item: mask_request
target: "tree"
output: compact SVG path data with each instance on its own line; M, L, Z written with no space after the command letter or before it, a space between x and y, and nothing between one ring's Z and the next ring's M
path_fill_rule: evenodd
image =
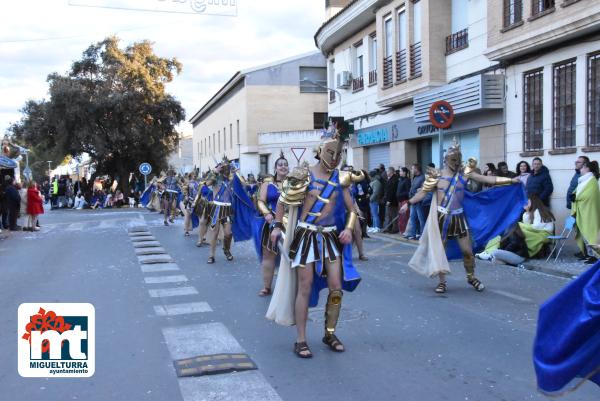
M119 179L122 190L127 194L129 173L136 171L141 162L150 162L157 171L166 167L168 155L176 149L178 138L175 126L185 118L185 113L180 103L165 91L165 84L172 81L175 75L181 72L181 64L175 59L165 59L153 54L153 43L146 41L135 43L121 50L118 37L110 37L84 50L82 59L73 63L66 76L53 73L48 76L50 100L28 101L22 110L23 118L10 129L18 141L32 148L32 153L40 159L60 161L65 155L79 156L86 152L96 165L96 175L106 174Z

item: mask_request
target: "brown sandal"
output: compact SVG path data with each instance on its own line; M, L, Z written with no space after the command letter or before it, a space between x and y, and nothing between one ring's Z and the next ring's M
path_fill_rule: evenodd
M440 282L437 287L436 287L434 291L439 294L442 294L446 292L447 291L447 287L446 282Z
M207 263L210 264L214 264L215 262L215 258L211 256L207 259Z
M258 295L261 297L263 297L268 296L272 294L272 289L266 287L259 291Z
M226 258L228 261L232 261L234 258L230 251L226 250L224 250L224 254Z
M294 343L294 353L300 358L306 359L311 358L312 358L313 355L308 346L306 342L300 342L298 343Z
M359 260L363 261L367 261L370 259L365 255L360 255L359 258Z
M345 350L343 343L333 334L329 335L325 335L322 340L324 344L326 344L332 351L337 352L344 352ZM338 348L341 346L343 348Z

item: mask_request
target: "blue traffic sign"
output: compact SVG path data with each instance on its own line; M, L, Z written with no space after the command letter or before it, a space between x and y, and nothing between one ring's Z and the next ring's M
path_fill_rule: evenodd
M144 175L148 175L152 172L152 168L150 164L148 163L142 163L141 165L140 163L139 169L140 173Z

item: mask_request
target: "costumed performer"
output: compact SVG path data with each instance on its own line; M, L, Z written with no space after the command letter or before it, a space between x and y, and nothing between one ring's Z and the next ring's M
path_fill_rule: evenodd
M261 266L263 275L263 286L258 295L264 297L272 294L272 284L275 268L279 254L279 250L276 242L271 242L271 225L274 219L278 200L281 193L282 185L289 172L289 164L282 151L279 157L275 162L274 171L274 176L269 176L265 177L260 187L257 203L257 210L260 215L257 219L256 225L255 242L257 253L261 262Z
M353 173L338 170L344 143L348 136L346 124L342 121L332 125L335 130L330 130L329 135L323 138L316 155L318 163L305 170L304 174L292 173L285 182L277 206L276 215L270 240L275 243L284 228L283 220L286 205L289 209L284 247L289 243L289 249L282 250L289 262L281 262L275 289L266 317L282 324L296 324L297 336L293 351L299 358L309 358L313 356L306 339L306 325L309 306L317 306L320 289L328 287L329 291L325 308L325 332L322 340L332 351L342 352L346 349L335 333L342 302L342 290L353 291L360 281L360 276L352 264L352 233L357 219L349 189L352 182ZM291 267L293 271L289 278L297 277L297 290L292 286L285 292L279 291L279 287L286 288L281 277L286 277ZM295 218L298 207L300 218Z
M444 159L445 165L441 171L429 169L426 179L420 191L408 201L412 204L418 203L429 193L434 193L429 213L418 248L409 262L409 266L419 273L429 277L439 276L439 283L434 292L441 294L447 292L446 274L450 273L448 259L458 258L462 255L467 281L476 291L481 292L485 288L482 282L474 276L475 262L473 246L482 247L492 238L496 236L519 219L525 200L525 195L521 186L512 186L505 189L498 188L473 194L467 190L467 181L472 180L489 185L518 183L518 179L481 175L474 171L475 167L472 159L467 167L463 169L460 145L455 142L447 151ZM458 244L449 244L453 239Z

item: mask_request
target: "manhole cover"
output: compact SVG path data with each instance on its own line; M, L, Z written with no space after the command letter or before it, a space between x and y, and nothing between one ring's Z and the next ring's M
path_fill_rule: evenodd
M349 322L367 318L367 312L363 310L344 308L342 305L342 308L339 319L339 322ZM313 322L320 323L324 323L324 307L310 309L308 315L308 319Z

